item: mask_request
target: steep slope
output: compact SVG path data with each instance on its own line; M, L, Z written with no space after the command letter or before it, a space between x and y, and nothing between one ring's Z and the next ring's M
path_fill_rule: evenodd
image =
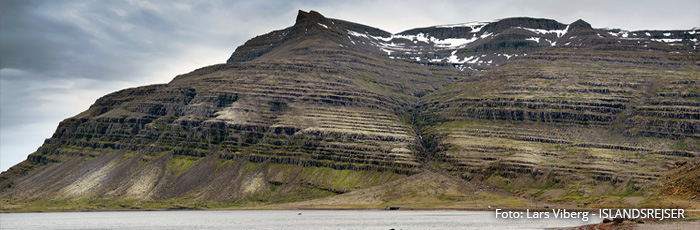
M410 115L402 111L416 103L417 97L445 86L460 75L448 68L422 66L384 58L364 51L344 47L337 30L323 25L336 25L342 28L361 27L355 24L328 19L315 12L300 12L296 24L285 30L286 36L277 36L278 31L255 38L238 48L228 63L206 67L177 77L171 83L123 90L101 98L85 112L61 122L55 134L25 162L2 174L2 197L14 199L109 199L118 198L161 201L181 198L217 202L275 202L301 200L341 193L387 182L419 172L422 162L420 141L414 128L403 121ZM262 44L269 44L272 48L259 53L253 53ZM269 37L280 38L271 42Z
M53 136L23 162L0 174L0 204L3 209L166 208L253 206L294 202L292 206L350 206L354 200L366 208L393 204L448 207L477 205L476 199L509 206L524 206L524 200L505 196L501 189L522 197L584 203L598 202L603 197L645 196L659 190L662 173L679 160L700 155L700 97L698 31L635 31L595 29L581 19L568 25L547 19L520 18L413 29L396 34L346 21L327 18L316 12L299 12L294 26L255 37L238 47L225 64L212 65L178 76L169 83L122 90L100 98L86 111L61 122Z
M424 98L424 115L432 121L425 132L441 140L438 156L443 162L438 167L470 180L508 189L515 194L547 200L583 203L608 202L598 197L605 196L623 200L631 196L650 197L659 188L663 173L678 160L700 156L700 77L699 54L694 45L674 46L658 43L640 46L634 41L600 36L593 32L586 35L579 34L568 39L567 43L581 41L580 45L556 47L532 53L490 71L474 75Z
M663 191L665 194L673 196L680 196L687 199L694 200L700 200L700 158L692 158L694 159L677 162L665 176L665 181Z

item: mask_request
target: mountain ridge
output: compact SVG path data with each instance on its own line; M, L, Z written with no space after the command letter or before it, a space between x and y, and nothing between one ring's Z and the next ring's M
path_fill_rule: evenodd
M465 24L445 25L410 29L394 34L376 28L359 26L355 31L351 28L341 26L337 27L324 25L320 20L326 18L314 11L318 20L308 25L316 29L325 28L347 37L352 44L340 41L336 42L346 46L352 45L371 52L386 53L391 58L405 59L434 64L449 64L454 65L461 69L469 68L479 70L489 69L491 65L500 65L512 57L519 56L551 46L561 45L568 46L582 45L583 40L572 41L571 38L582 35L596 35L601 38L620 37L626 40L641 40L674 44L698 45L698 30L678 31L625 31L618 29L593 29L590 24L580 19L570 24L563 24L550 19L544 19L521 17L500 19L486 22L474 22ZM294 26L279 32L285 35ZM331 23L344 21L331 18ZM239 59L232 59L236 51L228 61L232 62ZM238 48L243 49L247 48L245 44ZM299 15L306 14L312 14L301 11ZM569 25L574 25L571 30L569 34ZM262 36L267 36L278 32L273 32ZM500 53L490 53L495 51Z
M487 22L417 28L394 34L376 28L326 17L315 11L300 11L293 26L254 37L236 49L226 63L209 66L176 77L169 83L121 90L98 99L87 111L62 121L54 134L27 160L0 174L0 199L4 210L31 208L46 209L51 202L63 202L61 207L118 208L229 207L292 204L335 204L350 205L356 195L368 201L357 207L373 208L405 204L420 207L451 203L467 208L475 199L512 207L526 207L530 198L562 205L624 205L630 197L643 197L641 205L654 206L663 205L664 173L676 162L699 157L700 83L697 31L631 31L595 29L581 19L566 25L550 19L512 18ZM412 179L431 192L423 193L409 187ZM688 208L700 205L685 192ZM102 200L102 207L93 205L95 200Z

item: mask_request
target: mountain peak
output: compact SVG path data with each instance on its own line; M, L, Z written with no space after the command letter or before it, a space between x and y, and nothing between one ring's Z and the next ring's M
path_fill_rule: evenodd
M700 153L700 89L697 45L700 31L631 31L595 29L581 19L567 26L552 19L512 18L495 21L419 28L395 34L361 24L325 17L317 12L300 11L295 25L254 37L236 49L227 62L195 70L168 83L121 90L98 99L89 109L60 123L53 135L23 162L0 174L0 212L90 209L117 209L240 207L326 208L394 206L425 207L453 203L455 208L475 208L461 198L480 196L480 204L526 206L538 199L551 205L584 204L591 208L614 204L629 195L659 194L658 198L693 204L687 208L700 208L695 198L700 195L700 180L697 176ZM523 191L534 194L523 200Z
M569 25L569 30L574 31L584 31L593 30L592 26L588 23L581 19L579 19Z
M537 29L550 30L556 30L565 29L566 25L551 19L538 18L522 17L515 17L509 18L501 19L493 23L486 25L483 30L494 32L501 32L505 30L518 27L525 28Z
M324 16L317 12L312 10L308 12L308 13L301 10L299 10L298 13L296 20L295 25L297 25L305 23L322 23L326 21L328 21L327 20Z

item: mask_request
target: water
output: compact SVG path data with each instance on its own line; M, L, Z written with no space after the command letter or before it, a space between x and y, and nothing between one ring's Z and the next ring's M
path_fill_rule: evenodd
M140 230L151 229L287 229L295 230L308 229L405 229L540 229L552 227L565 227L596 223L600 223L600 219L592 216L587 223L579 219L496 219L495 212L489 211L393 211L371 210L332 211L324 210L236 210L234 211L134 211L112 212L79 212L57 213L16 213L0 214L0 229L136 229Z

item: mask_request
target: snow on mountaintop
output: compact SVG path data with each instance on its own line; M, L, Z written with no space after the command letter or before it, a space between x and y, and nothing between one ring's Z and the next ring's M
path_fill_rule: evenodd
M462 23L454 24L440 25L434 26L437 28L445 28L464 27L472 27L472 28L476 27L480 27L486 25L490 23L496 22L498 20L493 20L495 21L481 21Z
M515 27L518 28L526 30L533 32L537 34L548 34L553 33L557 34L557 37L561 37L565 34L566 34L569 28L569 25L566 25L568 26L564 29L560 30L550 30L538 29L519 27Z
M501 65L513 57L526 56L527 49L516 50L505 49L496 53L483 53L479 51L481 46L497 46L505 44L503 40L521 40L519 41L512 41L522 46L537 47L567 46L572 44L571 40L583 34L571 34L567 37L567 33L579 32L580 22L569 24L547 22L542 24L533 24L531 20L539 20L526 18L514 18L443 25L407 30L401 33L376 36L365 31L355 31L348 29L348 38L352 44L373 46L384 52L392 59L399 59L438 63L449 63L461 70L474 68L481 69L490 65ZM667 43L671 45L683 45L679 42L690 41L697 45L697 39L682 37L689 35L696 35L697 29L683 32L673 31L638 31L634 32L618 29L609 29L591 29L598 38L610 37L625 40L644 40ZM496 22L502 23L497 25L489 25ZM514 22L511 20L524 20Z
M434 27L437 28L446 28L465 27L469 27L472 29L471 32L479 32L484 26L494 22L496 22L499 20L494 20L492 21L482 21L463 23L457 24L439 25Z

